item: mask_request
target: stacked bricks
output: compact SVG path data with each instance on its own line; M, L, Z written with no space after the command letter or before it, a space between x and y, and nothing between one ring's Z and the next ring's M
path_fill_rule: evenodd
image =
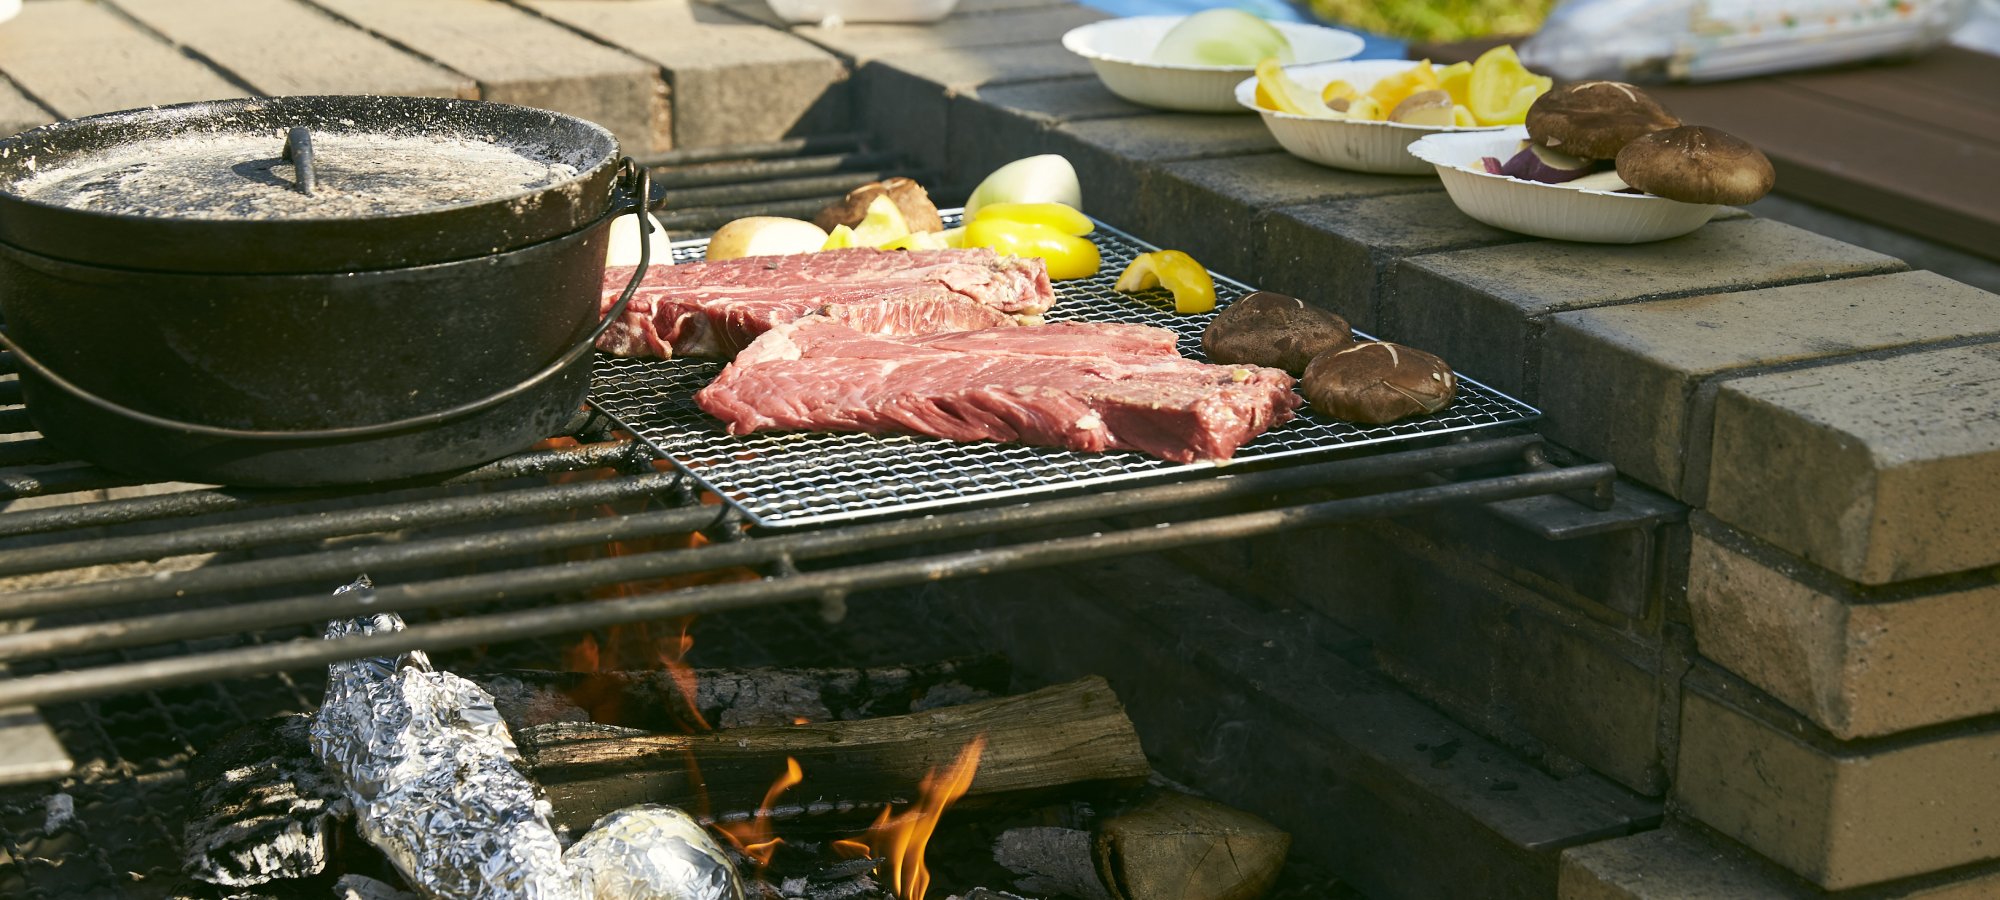
M1357 880L1403 896L1725 897L1971 897L1993 891L2000 825L2000 678L1991 664L2000 544L2000 393L2000 299L1857 247L1732 210L1686 238L1630 247L1545 241L1486 227L1459 214L1433 178L1365 175L1318 168L1281 153L1255 118L1158 113L1112 97L1055 38L1091 14L1048 4L973 8L925 35L880 28L841 35L809 26L791 30L849 61L856 73L856 106L880 141L916 156L965 188L1010 159L1059 152L1078 168L1088 212L1260 287L1290 293L1347 317L1360 329L1437 352L1467 374L1543 406L1550 416L1539 426L1559 452L1614 462L1626 476L1618 509L1654 512L1571 528L1544 498L1311 532L1177 556L1175 561L1267 609L1310 610L1352 631L1369 665L1555 778L1600 778L1673 809L1671 828L1627 837L1571 835L1559 871L1520 866L1506 889L1397 882L1368 860L1350 858Z

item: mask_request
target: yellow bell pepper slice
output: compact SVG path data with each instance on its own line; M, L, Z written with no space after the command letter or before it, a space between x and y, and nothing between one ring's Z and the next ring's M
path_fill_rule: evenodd
M1301 85L1285 73L1277 59L1273 57L1260 62L1256 69L1258 85L1273 103L1272 109L1291 114L1337 119L1340 115L1326 105L1315 92Z
M1456 105L1465 105L1469 96L1471 75L1474 66L1469 62L1461 61L1436 71L1439 84L1439 88L1448 91Z
M1359 99L1361 95L1351 84L1344 80L1335 80L1328 83L1321 91L1321 98L1330 105L1336 99L1344 99L1350 102Z
M1553 82L1549 77L1535 75L1524 68L1511 46L1501 46L1483 53L1473 65L1466 104L1482 126L1523 124L1528 109L1539 96L1551 89Z
M1094 231L1095 225L1087 216L1073 208L1059 203L998 203L982 206L974 216L974 220L999 219L1049 226L1072 236L1088 235Z
M1367 96L1374 99L1384 110L1392 110L1400 103L1413 94L1424 91L1440 89L1439 80L1428 60L1423 60L1408 70L1380 80L1367 92Z
M1174 295L1176 313L1189 314L1213 311L1216 303L1216 295L1211 275L1185 252L1170 250L1138 255L1120 275L1113 289L1123 292L1134 292L1163 286Z
M859 246L855 240L853 228L843 224L838 226L830 232L828 237L821 250L844 249Z
M963 241L964 248L989 248L1003 254L1039 257L1046 261L1050 277L1053 281L1088 277L1095 274L1101 265L1100 252L1093 242L1042 224L982 217L965 227Z

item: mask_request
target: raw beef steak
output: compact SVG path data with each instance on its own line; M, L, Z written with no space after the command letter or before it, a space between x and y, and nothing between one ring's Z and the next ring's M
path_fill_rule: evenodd
M1003 326L1035 319L1055 301L1044 263L1040 258L1002 257L989 250L885 251L857 248L787 256L753 257L650 268L630 306L598 342L598 348L619 356L732 356L769 328L820 311L859 330L908 335ZM631 276L631 266L606 270L601 308L608 313Z
M1177 462L1230 458L1238 447L1274 425L1290 420L1300 403L1289 374L1272 368L1208 365L1179 357L1172 331L1144 326L1097 323L1057 323L909 337L865 334L818 316L766 330L695 399L737 435L772 429L926 434L961 441L995 440L1094 451L1128 448Z

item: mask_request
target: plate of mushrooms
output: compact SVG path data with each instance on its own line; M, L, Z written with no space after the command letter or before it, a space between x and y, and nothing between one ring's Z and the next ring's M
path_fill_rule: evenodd
M1408 152L1434 166L1455 204L1466 214L1492 226L1551 239L1605 243L1637 243L1686 235L1708 221L1722 207L1751 203L1772 190L1776 176L1768 159L1754 146L1717 129L1684 123L1636 86L1615 82L1595 81L1567 84L1540 97L1528 111L1525 125L1498 132L1433 134L1412 144Z

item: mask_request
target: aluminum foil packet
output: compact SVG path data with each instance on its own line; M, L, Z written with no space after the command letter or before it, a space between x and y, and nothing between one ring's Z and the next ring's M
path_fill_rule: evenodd
M415 650L396 658L371 658L331 664L325 698L311 735L314 752L352 802L361 836L383 851L417 893L438 900L584 900L588 895L577 872L564 861L561 846L549 820L550 806L516 764L520 756L489 694L464 678L433 670L425 654ZM326 639L403 630L401 617L387 613L329 622ZM335 593L372 588L365 576Z
M588 890L596 900L744 900L744 889L738 872L718 843L691 817L675 807L649 804L627 808L605 815L567 852L566 859L583 874Z

